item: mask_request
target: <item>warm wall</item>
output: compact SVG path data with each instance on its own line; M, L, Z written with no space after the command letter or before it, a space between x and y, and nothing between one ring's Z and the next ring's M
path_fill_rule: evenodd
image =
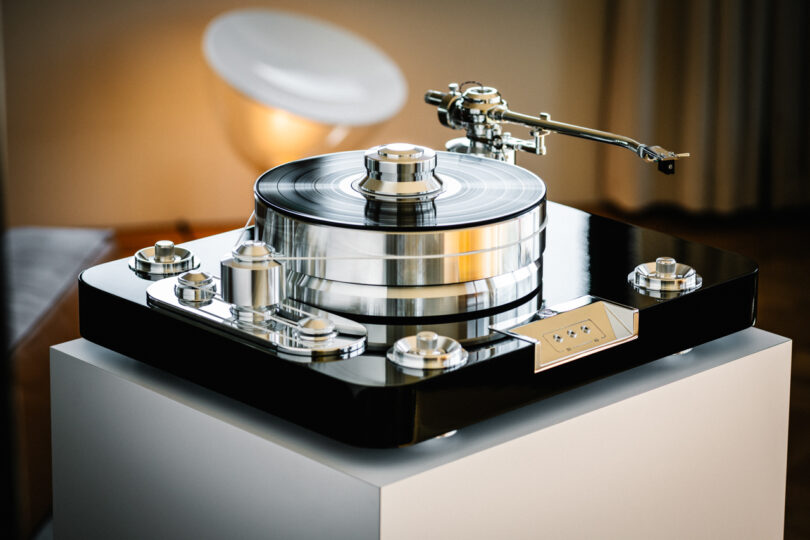
M209 77L199 46L203 30L209 19L228 9L258 5L227 0L129 1L97 0L35 0L3 3L9 162L5 191L8 224L124 226L184 219L194 222L239 222L249 214L252 204L251 186L257 174L230 148L215 112ZM556 119L582 125L598 125L605 2L552 0L503 3L473 0L395 2L375 0L297 2L284 0L257 4L315 15L347 28L375 42L400 65L411 90L404 111L380 128L368 145L403 140L441 148L446 139L460 135L438 125L435 109L424 104L422 96L427 88L445 89L447 82L475 79L499 87L515 110L530 113L548 112ZM521 156L519 163L544 177L553 200L583 204L595 200L597 147L594 143L556 136L548 140L549 156Z

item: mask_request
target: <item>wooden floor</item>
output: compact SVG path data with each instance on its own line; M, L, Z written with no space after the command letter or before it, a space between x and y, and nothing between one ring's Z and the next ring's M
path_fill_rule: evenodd
M758 327L793 339L793 357L787 485L785 539L810 539L810 329L803 326L810 323L806 309L810 308L810 284L807 279L810 267L810 218L800 212L775 215L750 215L724 219L692 216L672 210L659 210L630 215L608 208L585 208L591 212L661 231L690 240L743 254L757 262L760 266ZM119 257L129 256L137 250L160 239L168 239L178 243L241 227L241 222L201 227L180 222L164 226L118 232Z

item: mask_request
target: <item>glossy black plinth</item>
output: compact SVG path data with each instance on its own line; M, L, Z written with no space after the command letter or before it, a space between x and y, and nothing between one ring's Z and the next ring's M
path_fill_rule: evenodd
M549 202L546 248L543 258L542 300L549 307L589 294L639 309L639 339L537 374L533 370L533 349L524 342L509 338L470 350L472 361L456 370L417 373L406 371L388 362L381 352L372 352L350 359L326 363L302 364L280 359L254 345L147 306L145 289L151 282L137 277L122 259L92 268L80 275L80 315L82 335L89 340L339 440L359 446L390 447L416 443L594 380L735 332L754 324L756 311L757 265L741 256L595 216ZM627 283L627 275L636 265L667 255L694 267L703 278L702 288L682 296L661 301L641 294ZM232 232L184 244L198 254L204 270L218 274L219 259L230 251L239 232Z

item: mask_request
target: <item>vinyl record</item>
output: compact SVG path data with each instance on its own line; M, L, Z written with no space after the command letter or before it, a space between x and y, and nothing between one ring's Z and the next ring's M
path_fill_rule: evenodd
M255 190L257 205L302 221L342 227L384 230L419 230L446 229L478 226L518 216L542 204L546 195L545 185L536 175L520 167L486 158L446 152L437 152L436 176L443 182L443 192L431 203L416 204L370 203L355 189L354 184L365 176L364 151L352 151L314 157L288 163L267 171L256 181Z

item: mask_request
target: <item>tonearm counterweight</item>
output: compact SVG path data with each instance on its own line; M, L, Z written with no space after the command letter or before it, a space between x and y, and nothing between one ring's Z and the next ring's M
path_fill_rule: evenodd
M440 122L447 127L466 130L466 137L448 140L447 151L474 154L514 163L516 150L542 155L546 154L545 137L552 132L611 144L627 148L646 161L658 163L658 169L666 174L675 173L674 161L682 157L688 157L689 153L675 153L658 146L649 146L622 135L550 120L550 114L542 113L537 117L512 111L497 89L475 82L473 86L463 89L468 83L461 85L450 83L448 92L429 90L424 97L426 102L437 107ZM522 125L528 127L533 138L529 140L517 138L502 130L503 123Z

